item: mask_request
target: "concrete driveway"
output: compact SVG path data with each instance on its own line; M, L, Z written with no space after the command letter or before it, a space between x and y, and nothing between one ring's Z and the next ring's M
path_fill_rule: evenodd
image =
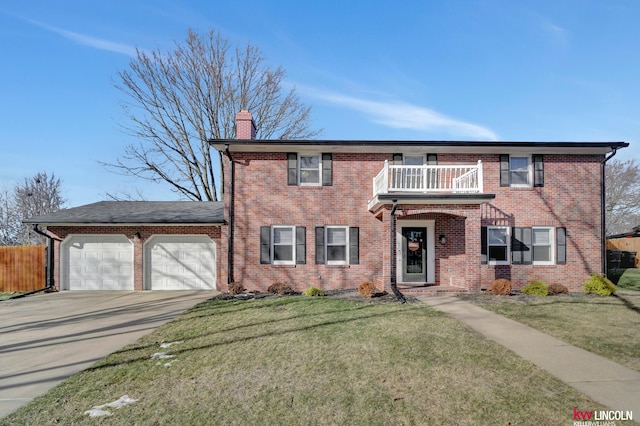
M113 291L67 292L42 294L0 302L0 418L9 414L32 399L47 392L50 388L71 375L88 367L105 356L134 341L201 301L208 299L217 293L209 291L181 291L117 292Z

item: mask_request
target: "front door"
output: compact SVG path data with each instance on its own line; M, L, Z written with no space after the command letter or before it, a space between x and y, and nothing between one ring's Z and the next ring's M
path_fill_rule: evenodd
M402 265L402 282L418 282L423 283L427 282L427 231L426 227L402 227L402 256L403 260Z

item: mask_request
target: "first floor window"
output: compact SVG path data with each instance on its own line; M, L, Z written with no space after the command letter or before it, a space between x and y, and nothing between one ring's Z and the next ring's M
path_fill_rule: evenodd
M272 239L273 243L272 248L273 255L272 258L274 264L293 264L294 262L295 247L294 240L294 233L295 227L289 226L274 226L272 229Z
M565 227L535 226L531 227L482 227L481 231L482 257L482 263L494 263L501 262L515 264L535 264L539 265L566 264L567 260L567 231ZM507 260L503 261L506 247ZM510 231L510 237L506 236ZM505 245L505 236L507 240Z
M263 226L260 230L260 263L266 264L283 265L289 265L302 264L306 263L306 228L286 225L275 225L273 226Z
M344 264L348 263L348 227L340 226L328 226L326 229L326 254L327 264Z
M510 227L488 227L487 232L487 245L488 259L490 264L509 264L510 246Z
M553 264L553 228L547 227L533 227L532 234L533 264Z
M359 227L354 227L330 225L322 227L316 227L316 264L340 265L359 264Z

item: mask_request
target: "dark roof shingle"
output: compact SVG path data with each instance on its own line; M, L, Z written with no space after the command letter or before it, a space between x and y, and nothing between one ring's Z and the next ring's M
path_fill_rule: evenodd
M224 202L171 201L103 201L67 209L60 210L56 212L24 219L23 223L34 223L43 225L80 224L218 224L224 223Z

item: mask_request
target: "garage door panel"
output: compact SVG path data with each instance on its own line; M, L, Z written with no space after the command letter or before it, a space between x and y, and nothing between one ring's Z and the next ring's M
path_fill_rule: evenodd
M63 288L71 290L133 290L133 246L126 236L122 235L71 235L63 244L62 256L66 258L64 261L67 268L67 272Z
M155 290L182 290L205 289L216 289L215 243L207 236L169 236L155 235L147 243L145 253L146 287Z

